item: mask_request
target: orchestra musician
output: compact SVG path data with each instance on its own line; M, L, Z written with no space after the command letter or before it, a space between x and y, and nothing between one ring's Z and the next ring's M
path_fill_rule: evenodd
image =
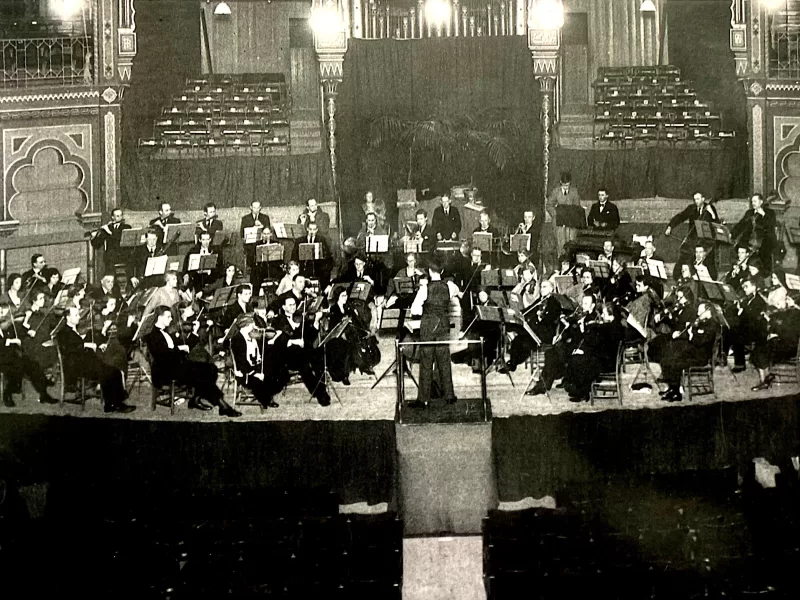
M388 282L386 293L386 308L391 308L397 301L403 299L398 295L400 291L396 289L395 279L410 279L415 289L416 288L423 273L417 266L417 258L415 253L407 253L405 257L406 262L406 266L398 271L395 276ZM402 308L409 307L413 297L409 296L401 305Z
M491 219L489 213L485 209L481 211L479 218L479 225L474 228L473 233L490 233L493 239L499 238L499 234L495 226L491 224Z
M418 209L415 214L415 217L417 225L417 231L411 236L406 236L405 240L412 239L422 242L421 247L421 252L428 252L435 249L437 241L433 228L428 225L428 215L426 210L422 209Z
M605 262L610 265L615 257L615 244L613 239L607 239L603 241L603 251L598 255L597 260Z
M520 234L527 234L531 236L531 240L527 249L532 262L536 263L538 259L538 250L541 228L541 222L537 220L532 210L527 210L523 212L523 221L519 224L515 233Z
M461 216L456 206L452 206L452 200L446 192L440 199L441 205L435 208L432 217L432 228L438 241L454 241L459 239L462 227Z
M111 296L117 299L118 303L122 301L122 293L120 288L115 279L115 276L111 274L107 274L101 278L99 284L90 286L88 293L90 298L98 302L102 300L106 296Z
M183 268L183 272L189 274L192 283L196 289L203 289L206 280L214 280L219 276L219 272L218 268L190 272L188 269L191 255L198 254L201 256L209 256L215 254L219 257L218 248L211 246L213 234L208 231L201 231L198 235L198 242L189 251L184 259ZM220 223L215 220L214 223Z
M702 193L696 192L693 196L693 203L688 205L685 209L673 216L664 232L664 236L670 236L673 229L684 222L688 223L688 233L680 249L681 254L689 255L697 240L696 221L703 221L711 223L719 223L719 218L717 212L713 205L707 202Z
M568 227L557 222L557 206L564 205L581 206L579 193L576 187L571 184L571 172L566 171L561 173L558 186L554 187L547 198L545 204L546 215L555 226L555 239L556 247L560 250L564 248L565 244L573 240L577 237L577 230L571 227Z
M524 316L531 328L544 345L551 345L555 336L562 310L560 304L553 294L554 290L553 282L545 280L539 284L540 298L526 309ZM509 360L506 366L509 371L515 371L518 365L524 362L537 347L537 342L526 333L519 333L511 343Z
M495 307L496 303L491 299L487 290L481 286L478 290L472 312L472 320L466 330L460 335L461 339L475 340L484 339L484 348L486 364L492 364L496 359L500 345L500 338L501 332L496 323L480 321L478 307ZM469 344L466 349L452 356L453 363L470 363L474 374L481 373L481 355L480 346L476 344Z
M610 276L605 291L605 298L619 306L624 306L628 303L633 300L636 294L636 289L630 274L627 270L627 264L614 257L611 263L611 269Z
M317 334L322 313L318 312L314 315L314 319L306 326L303 314L297 312L297 302L293 295L283 296L280 313L273 319L273 325L276 331L282 332L275 344L277 351L274 356L280 357L284 364L290 369L298 371L307 389L316 399L321 406L330 406L330 397L323 377L322 360L321 353L312 346ZM285 385L287 379L282 379L281 388Z
M237 369L235 375L239 384L250 390L263 408L278 408L279 404L274 401L274 396L280 392L281 388L278 382L283 378L273 370L281 366L274 356L264 356L268 353L273 354L275 350L276 335L267 341L263 337L267 333L262 331L256 336L256 327L253 317L246 315L242 315L237 322L238 332L231 340L231 348Z
M204 295L208 296L212 296L215 290L225 287L232 287L244 282L244 276L234 263L228 263L225 268L225 270L221 277L206 287L203 291Z
M151 229L146 232L146 238L145 245L134 248L131 258L128 264L128 278L133 287L138 287L141 283L145 288L155 286L161 277L158 275L145 276L148 258L154 258L165 255L166 251L160 242L162 237L156 229Z
M659 361L661 365L662 379L667 385L667 389L661 393L662 399L669 402L678 402L682 400L680 389L681 378L683 370L708 364L712 356L714 344L719 334L720 326L716 319L713 307L707 302L701 302L697 309L697 317L682 328L674 331L665 345Z
M277 314L279 313L284 304L286 299L290 297L295 300L295 310L300 307L304 300L307 293L306 288L306 280L304 276L298 273L293 277L292 286L290 290L278 296L269 307L270 312Z
M23 277L18 273L10 273L6 280L6 292L0 295L0 302L4 302L10 306L12 311L16 312L22 308L23 298L24 294L22 293L23 281Z
M592 204L587 219L588 226L592 229L602 231L614 231L619 227L620 221L619 212L617 206L608 200L608 194L605 188L600 188L597 193L598 201Z
M364 202L361 206L366 220L366 216L372 213L376 215L377 224L380 228L385 229L387 233L389 228L386 217L386 207L384 201L381 199L376 200L372 191L367 191L365 194L365 198Z
M588 402L592 383L601 373L614 371L615 369L619 345L624 339L624 329L620 318L618 306L608 301L601 304L599 319L593 323L586 324L581 340L568 357L563 379L563 388L568 393L570 402Z
M441 277L442 266L440 257L434 256L428 267L430 280L427 285L421 286L412 304L411 315L421 315L420 342L444 342L449 339L450 323L449 315L451 299L458 295L458 288L451 282L445 283ZM448 344L424 344L419 347L420 365L420 374L418 396L409 406L426 406L430 402L435 363L439 389L445 402L451 404L456 402L452 379L450 349Z
M513 271L517 277L518 281L522 281L523 277L523 273L526 269L530 270L533 275L534 279L538 279L538 276L536 268L534 264L530 259L530 253L523 251L517 251L517 264L513 267Z
M758 372L760 383L752 388L752 391L762 391L770 388L775 379L774 374L767 372L770 366L796 357L800 338L800 310L792 297L788 295L785 288L781 288L773 296L770 306L764 311L763 316L767 322L767 337L756 340L752 350L750 360Z
M300 267L299 262L292 260L286 266L287 270L286 274L281 279L276 289L275 294L279 296L291 290L294 279L294 277L300 273Z
M251 301L253 293L252 288L249 284L240 284L235 288L236 302L226 308L223 319L223 325L226 329L230 328L237 319L242 315L254 313L251 305Z
M271 223L268 215L261 213L261 203L257 200L250 203L250 212L243 216L240 223L240 238L244 240L245 229L260 225L262 229L262 235L264 230L271 230ZM252 273L257 266L256 259L256 246L260 243L259 235L254 243L245 243L244 247L246 262L246 266L251 272L251 282L253 282L252 277Z
M160 202L158 205L158 216L150 220L149 225L152 228L157 228L156 230L161 232L163 240L163 233L167 225L174 224L178 224L181 222L179 218L172 213L172 209L170 204L166 202Z
M310 274L319 279L320 285L324 288L328 286L333 265L333 260L329 244L327 240L318 229L318 225L316 221L311 221L306 224L307 235L296 239L292 253L291 259L302 263L305 274ZM304 261L300 261L300 245L305 243L312 244L319 244L322 258Z
M166 330L173 322L171 308L167 306L157 306L154 311L155 321L152 331L145 336L145 341L152 358L152 379L155 386L166 386L173 380L194 389L194 394L188 405L189 409L211 410L212 406L218 406L220 416L238 417L242 414L233 408L224 400L223 393L216 384L218 372L216 366L211 363L197 362L188 359L190 348L185 339L179 340Z
M163 277L164 284L155 291L146 304L144 310L144 315L151 314L158 306L166 306L172 310L180 301L181 297L178 288L178 279L179 275L177 271L171 270L165 273Z
M655 362L659 362L667 345L672 338L672 332L684 330L697 316L695 305L695 296L689 287L681 286L675 288L675 301L673 305L656 312L653 317L654 324L661 326L662 333L659 334L649 342L648 351L649 358Z
M715 261L713 255L709 254L707 247L703 242L697 241L694 246L694 257L691 263L695 272L700 265L706 268L711 279L717 281L717 271ZM682 265L687 264L687 260L684 259L676 263L673 273L673 279L679 279Z
M61 275L58 269L54 267L47 267L43 273L48 283L45 286L44 290L52 301L64 287L61 281Z
M223 222L217 217L217 206L212 202L207 202L203 208L203 219L196 222L196 227L195 236L199 237L201 233L205 232L209 233L212 240L216 233L223 230L224 226Z
M330 228L330 216L318 207L317 199L311 198L306 201L306 206L297 219L297 224L303 224L307 230L312 223L317 225L318 231L322 236L327 236Z
M23 378L28 378L39 396L39 402L50 404L58 402L50 396L47 387L47 381L40 365L22 352L22 341L19 337L15 321L8 303L0 301L0 372L5 376L6 380L3 396L3 404L7 407L15 406L13 394L21 393Z
M34 291L29 298L30 304L20 325L16 330L20 333L25 332L21 337L22 341L22 350L24 354L34 360L42 369L46 370L54 365L57 361L57 354L52 345L42 346L45 342L49 341L54 318L51 310L45 311L47 296L44 291Z
M745 347L767 338L767 324L762 314L766 309L766 303L764 299L758 292L758 282L752 277L744 280L742 284L743 297L735 303L734 311L728 319L730 327L728 334L724 339L725 357L729 348L733 350L734 360L733 373L745 371Z
M379 235L388 235L388 228L379 224L377 215L374 213L367 213L364 224L360 230L356 238L356 249L360 252L367 250L367 240L368 236ZM371 248L369 251L373 251Z
M751 251L761 259L762 267L765 272L771 272L773 265L773 254L777 245L775 230L776 224L776 216L774 211L764 205L763 195L756 193L751 198L751 206L730 232L736 241L736 245L747 245Z
M34 287L43 287L47 284L47 280L44 275L43 272L46 267L46 261L43 255L38 253L31 256L31 268L22 274L23 284L23 288L30 289Z
M732 267L730 271L723 276L723 281L731 285L736 291L740 290L742 281L750 275L748 267L748 261L751 256L749 250L746 246L737 246L736 250L737 258L736 262Z
M65 379L70 383L81 377L94 381L99 381L101 387L105 412L114 412L127 413L136 410L134 406L127 405L124 401L127 396L123 382L122 372L117 369L106 364L96 354L98 348L96 343L84 341L86 334L80 334L77 329L81 319L81 310L73 304L64 311L64 326L60 327L55 335L55 341L58 345L62 354Z
M124 252L120 245L123 230L131 229L131 226L125 223L123 212L121 208L114 208L111 213L110 222L91 233L90 241L94 249L103 249L103 258L104 270L107 272L114 272L115 265L126 262Z

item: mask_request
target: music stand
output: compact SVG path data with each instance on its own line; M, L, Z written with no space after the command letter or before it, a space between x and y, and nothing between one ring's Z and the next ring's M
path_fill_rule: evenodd
M423 240L409 239L405 239L403 242L404 254L413 253L421 253L423 245Z
M611 270L610 265L608 262L596 260L590 260L588 264L588 268L590 268L593 274L594 279L609 279L611 275Z
M120 248L130 248L140 246L146 244L146 230L143 228L134 228L130 229L123 229L121 233L120 242Z
M569 204L559 204L556 208L556 218L555 223L559 226L563 226L578 229L585 229L587 226L585 209L582 206Z
M404 277L393 277L394 284L394 288L398 296L410 296L414 294L414 284L413 279Z
M388 252L389 244L389 235L367 235L365 242L365 252L368 254L384 253Z
M231 244L234 236L234 232L227 230L218 230L214 235L211 242L212 246L218 247Z
M360 300L367 303L373 286L367 282L358 281L351 284L349 292L349 299L354 300Z
M664 280L668 279L665 267L663 261L652 259L647 259L648 274L653 277L659 279Z
M518 279L513 269L500 269L500 283L501 287L509 287L513 288L519 283Z
M476 306L477 316L478 321L498 323L500 328L500 337L498 343L497 356L493 362L487 369L487 371L493 368L499 372L505 371L505 373L511 382L512 388L515 387L512 376L505 366L505 357L507 340L506 321L506 316L509 316L509 311L500 307L482 306Z
M338 339L342 336L346 328L351 322L351 317L345 316L324 338L317 346L323 348L323 372L311 394L311 399L313 399L319 387L324 383L325 387L331 391L336 398L340 405L343 405L333 384L334 382L327 366L327 345L331 340Z
M574 278L571 274L569 275L554 275L552 279L555 290L557 293L562 294L569 288L574 284Z
M195 224L191 223L179 223L175 224L167 224L164 229L163 245L169 245L173 243L193 243L194 240Z
M529 252L531 243L531 234L512 234L510 237L509 244L511 252Z
M481 280L481 285L484 287L500 287L500 276L499 269L490 269L488 270L483 270L480 272Z
M154 326L156 318L155 312L151 312L143 317L133 337L133 342L141 341L151 332Z
M167 266L166 270L181 271L182 267L185 257L184 255L170 255L168 257Z
M157 275L163 275L167 269L167 263L170 258L166 255L162 255L157 257L148 257L144 275L145 278Z
M217 254L202 255L198 254L190 254L187 269L187 271L209 271L215 269L217 265L218 258Z
M284 255L285 247L280 243L268 243L255 246L256 254L256 263L261 264L266 263L266 279L270 279L270 273L271 263L276 262L282 262L284 259Z
M707 221L698 220L694 221L696 237L699 239L714 243L717 242L731 244L731 235L729 230L724 224L718 223L712 223Z
M800 291L800 276L786 272L785 276L787 289L793 291Z
M472 236L473 248L479 249L483 252L491 253L493 249L493 234L488 232L473 232Z
M380 330L397 329L396 341L403 341L405 337L404 331L408 331L413 334L414 329L408 328L407 325L412 319L409 309L397 308L399 309L390 308L392 309L384 309L381 317ZM398 373L398 368L397 353L395 353L395 358L373 384L370 389L374 389L388 374L395 374L400 380L406 373L410 378L416 387L420 387L414 376L412 371L407 362L403 360L403 374ZM414 353L418 346L412 346ZM385 314L391 310L390 316ZM389 323L384 323L384 320L389 320Z
M245 227L243 230L243 244L248 245L256 244L261 238L261 231L265 228L260 223L252 227Z
M210 311L221 308L225 308L231 304L231 297L235 295L233 293L237 286L230 286L216 289L209 305L208 310Z
M489 293L490 300L494 302L496 306L504 308L508 307L509 303L506 298L505 292L501 290L491 290Z
M81 268L78 267L76 268L65 269L62 275L62 283L66 286L70 286L74 284L77 280L81 272Z

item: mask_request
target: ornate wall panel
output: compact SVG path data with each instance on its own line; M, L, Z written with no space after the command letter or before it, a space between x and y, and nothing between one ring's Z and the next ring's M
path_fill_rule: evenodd
M800 201L800 116L773 116L773 187L778 190L782 199L796 202Z
M74 220L76 213L91 212L94 205L94 189L91 170L92 160L92 129L90 124L73 124L69 125L20 128L3 130L4 220L17 220L21 222L34 222L53 221L64 218Z
M764 159L764 126L763 122L764 112L761 105L757 104L752 106L751 111L751 127L752 135L751 139L752 175L751 185L754 191L763 193L764 184L765 182L763 165Z

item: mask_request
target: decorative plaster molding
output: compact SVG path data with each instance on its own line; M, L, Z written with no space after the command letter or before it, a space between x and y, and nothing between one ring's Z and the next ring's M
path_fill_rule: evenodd
M67 91L51 94L41 94L18 96L4 96L0 97L0 104L37 102L42 101L67 100L74 99L99 98L100 92L96 90L84 90L80 91L72 92Z
M106 207L117 207L117 199L116 142L116 116L111 110L104 115L105 159L105 197Z
M73 107L58 109L38 109L6 111L0 111L0 121L8 121L27 120L49 118L58 118L95 115L99 114L99 106L84 106L82 107Z
M770 83L766 83L765 88L769 91L793 91L800 92L800 83L788 83L784 84Z
M764 135L763 110L761 106L757 104L751 108L751 121L752 131L751 135L752 149L752 173L753 175L751 185L753 190L763 190L765 182L763 169L764 151Z

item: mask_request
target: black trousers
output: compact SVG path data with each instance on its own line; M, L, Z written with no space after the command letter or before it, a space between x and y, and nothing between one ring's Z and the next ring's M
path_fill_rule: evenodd
M298 371L308 391L318 399L327 396L327 390L324 379L322 380L324 367L322 354L315 349L301 348L294 346L286 348L285 357L284 356L286 368L292 370ZM283 386L288 380L288 370L283 375Z
M6 377L6 386L5 393L8 397L13 393L20 393L22 388L22 380L26 377L30 380L34 388L40 396L47 394L47 382L41 367L33 360L21 352L8 353L7 359L0 363L0 372Z
M76 378L80 377L99 382L105 403L112 406L122 403L125 398L125 390L121 371L108 365L92 354L85 353L77 371L70 379L70 374L67 372L68 384L74 385Z

